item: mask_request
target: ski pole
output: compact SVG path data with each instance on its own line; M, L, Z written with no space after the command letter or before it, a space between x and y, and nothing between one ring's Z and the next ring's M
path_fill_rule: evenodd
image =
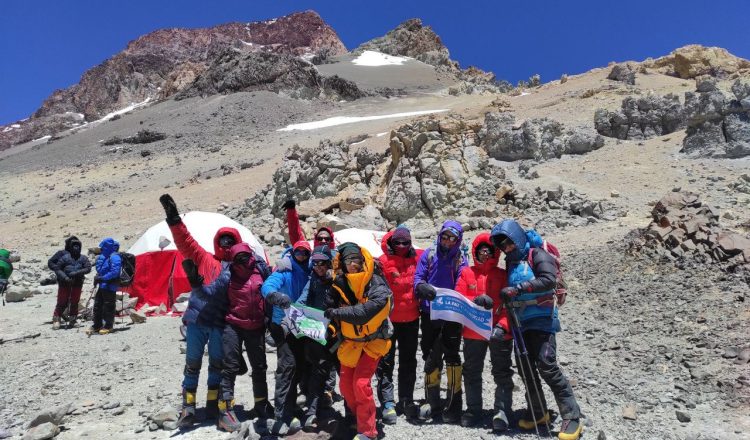
M536 394L539 406L543 411L545 406L542 401L542 396L536 382L533 377L534 372L531 365L527 348L524 340L522 334L520 322L515 311L510 305L506 304L508 310L514 342L520 354L517 358L522 361L525 358L527 370L532 376L531 380ZM535 414L528 384L528 379L524 372L522 379L527 390L527 396L537 436L540 436L537 424L536 423L537 419ZM547 433L551 432L549 424L545 419L545 426L547 429ZM524 370L522 364L520 371ZM541 414L541 417L544 418L545 414Z

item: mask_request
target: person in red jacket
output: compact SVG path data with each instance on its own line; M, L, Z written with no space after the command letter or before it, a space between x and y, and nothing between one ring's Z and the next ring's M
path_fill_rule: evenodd
M300 225L298 214L296 210L296 202L293 200L287 200L282 207L286 212L288 231L290 242L293 244L306 239ZM313 240L314 242L313 247L323 246L327 246L330 250L334 251L336 247L334 239L333 229L322 225L314 234Z
M207 385L206 413L209 418L219 417L218 397L223 361L222 336L225 312L224 305L220 304L213 298L206 300L192 294L186 311L183 315L183 322L186 326L186 361L182 386L183 404L179 422L180 427L190 427L195 421L196 394L204 351L208 345L209 363ZM164 194L160 198L175 245L183 258L192 260L197 267L198 273L203 277L206 284L210 284L219 277L225 265L230 264L230 247L242 241L239 232L234 228L222 228L214 235L214 253L207 252L193 237L183 222L173 199L169 194Z
M409 229L404 226L400 226L384 236L381 243L383 254L379 259L384 276L393 293L393 308L390 318L394 326L391 350L381 359L376 372L378 398L382 407L382 422L388 424L396 424L397 414L394 393L393 373L397 346L399 359L398 380L399 411L411 419L417 416L417 408L413 401L413 394L416 380L418 336L419 330L419 299L414 296L414 279L417 263L423 251L414 249Z
M475 264L462 272L456 286L456 290L486 309L494 309L493 318L493 330L489 341L465 326L463 330L464 346L464 357L463 374L467 405L467 409L460 420L464 427L476 426L482 421L482 375L486 353L489 346L492 372L495 384L493 426L493 431L500 432L506 430L509 424L508 417L511 413L513 383L512 378L512 339L509 332L507 312L501 305L500 290L507 285L507 275L505 270L498 267L501 252L492 244L490 234L485 232L478 235L472 243L472 254Z

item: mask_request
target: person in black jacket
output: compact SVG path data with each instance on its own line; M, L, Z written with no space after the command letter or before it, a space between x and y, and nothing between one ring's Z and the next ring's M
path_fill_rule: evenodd
M323 398L326 387L326 383L330 377L335 361L328 349L335 343L335 338L329 337L326 346L309 338L303 338L304 354L306 363L311 366L306 386L307 404L308 408L303 423L303 428L307 430L313 429L317 426L318 416L318 411L321 401L330 402ZM333 300L333 284L334 274L332 268L332 254L327 245L314 247L311 257L312 272L308 283L299 299L298 303L323 311L336 305Z
M53 314L53 329L58 330L60 326L60 320L66 308L68 308L68 328L72 328L75 324L77 318L79 301L85 277L92 269L89 259L81 253L82 243L77 237L71 236L65 240L65 248L55 253L48 261L48 267L55 273L58 285L57 302Z

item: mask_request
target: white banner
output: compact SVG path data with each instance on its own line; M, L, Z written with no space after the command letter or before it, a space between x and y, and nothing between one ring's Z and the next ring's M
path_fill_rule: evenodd
M456 291L443 288L436 288L437 293L436 298L430 303L430 318L433 320L444 320L459 323L467 327L486 339L489 340L492 328L492 311L483 308L475 304L470 300Z
M291 333L297 338L308 337L324 345L326 344L325 335L329 320L324 317L323 311L310 307L305 306L301 304L295 303L285 310L286 315Z

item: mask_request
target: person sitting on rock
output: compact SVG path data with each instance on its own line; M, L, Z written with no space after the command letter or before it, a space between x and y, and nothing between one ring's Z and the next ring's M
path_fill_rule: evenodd
M274 413L268 399L268 388L266 378L267 368L265 350L265 302L260 291L263 280L263 275L257 263L257 258L252 249L247 243L243 242L231 246L229 254L232 262L225 268L220 276L209 285L203 285L203 278L198 272L198 268L192 260L186 259L182 264L192 288L191 296L208 301L212 299L218 304L225 304L221 308L226 310L223 337L223 366L221 375L218 428L230 432L239 430L241 425L234 411L234 392L236 376L241 371L244 364L243 353L243 344L247 351L252 371L253 392L255 404L254 410L259 418L266 419Z
M58 286L57 300L53 315L53 330L60 329L61 318L67 307L68 311L68 328L72 328L76 322L80 297L86 274L91 273L92 266L87 256L82 254L82 243L77 237L71 236L65 240L65 248L56 252L48 261L48 266L56 275Z
M296 243L299 241L306 240L305 236L300 224L298 214L296 210L296 202L290 199L285 202L282 208L286 210L286 214L289 238L291 243ZM326 245L333 253L336 248L333 231L330 227L322 226L314 233L313 242L314 247Z
M90 335L97 332L101 335L109 334L113 330L116 307L116 293L119 288L119 283L122 260L118 253L119 249L119 243L112 238L108 237L101 241L99 245L101 252L96 259L95 264L97 274L94 278L94 284L99 286L95 296L93 314L93 326L86 331Z
M386 424L396 424L397 418L394 391L393 371L395 367L396 353L397 348L399 361L398 374L398 411L410 418L416 418L418 409L414 402L414 389L416 381L418 336L419 332L419 302L414 293L414 277L419 259L424 251L415 249L412 245L410 230L404 226L399 226L384 236L381 242L382 254L379 259L383 274L393 294L393 309L390 315L394 328L391 348L378 364L377 373L377 393L382 406L382 421Z
M223 330L225 325L223 304L214 299L206 300L191 295L187 309L181 318L186 328L186 358L182 388L183 401L179 422L180 427L185 428L195 424L196 395L204 352L208 349L208 359L209 363L207 383L206 414L208 418L216 419L219 415L218 396L223 364ZM192 260L197 266L198 272L208 284L216 280L231 260L230 249L236 244L242 241L238 230L230 227L221 227L214 236L214 253L207 252L194 238L181 218L174 200L169 194L164 194L159 199L164 209L167 223L173 236L175 245L183 258ZM268 277L269 269L261 257L255 262L264 277ZM261 401L259 411L264 411L264 405Z
M379 361L390 349L393 329L388 316L391 310L392 293L370 253L354 243L348 242L341 245L334 266L342 267L342 273L335 278L333 303L335 307L326 310L324 316L337 324L343 339L337 351L337 355L341 365L340 378L340 388L347 406L356 417L357 432L355 440L369 440L376 439L378 434L375 421L376 409L371 386L371 381Z
M518 317L521 334L529 355L522 359L516 351L516 364L521 366L519 371L526 387L527 412L518 423L519 429L532 430L538 425L550 425L550 416L539 378L541 376L550 388L558 405L560 414L563 420L558 436L559 440L577 440L583 428L580 422L581 413L570 384L557 362L556 334L561 329L555 302L544 300L554 296L557 278L557 267L554 257L541 248L531 247L531 241L539 236L534 232L524 230L515 220L507 219L493 227L491 234L493 244L505 254L509 285L501 290L501 296L508 307L512 307ZM529 252L532 260L529 265Z
M300 240L281 258L287 260L284 265L292 270L275 271L264 283L261 291L266 300L273 306L272 321L269 327L271 335L276 346L277 358L277 368L275 374L275 392L274 397L275 417L270 430L273 435L284 435L300 428L300 421L292 415L296 405L297 389L302 368L297 367L304 365L304 348L302 342L290 333L285 317L284 309L289 308L292 303L298 300L308 282L310 274L309 261L311 250L309 242Z
M334 360L329 350L336 341L330 337L328 343L324 345L310 338L302 338L305 362L310 368L307 383L307 408L303 425L304 430L311 430L317 427L321 404L328 406L331 402L324 398L325 387L334 366ZM313 251L310 259L312 270L309 281L297 302L306 306L323 311L334 306L332 299L334 273L332 269L332 255L330 249L326 246L316 246Z
M462 272L469 265L461 250L462 245L463 229L459 223L451 219L443 223L435 243L421 255L414 278L415 292L420 300L422 338L420 344L422 350L424 363L426 403L419 408L419 419L424 421L441 417L448 423L456 423L460 421L462 408L462 392L461 385L462 369L460 351L462 324L454 322L430 319L430 303L436 296L435 287L454 289ZM448 386L447 399L447 411L443 414L440 395L441 372L445 361Z
M500 432L507 430L512 412L512 400L513 382L512 357L513 341L508 327L507 312L502 305L499 292L507 285L507 273L498 266L501 251L492 244L490 233L482 232L472 242L472 256L475 264L463 270L455 289L481 307L493 311L493 328L490 339L486 339L467 327L463 328L464 350L463 378L466 395L467 409L460 420L463 427L477 426L482 420L482 377L486 354L489 347L492 375L495 383L494 402L494 412L492 421L493 431Z

